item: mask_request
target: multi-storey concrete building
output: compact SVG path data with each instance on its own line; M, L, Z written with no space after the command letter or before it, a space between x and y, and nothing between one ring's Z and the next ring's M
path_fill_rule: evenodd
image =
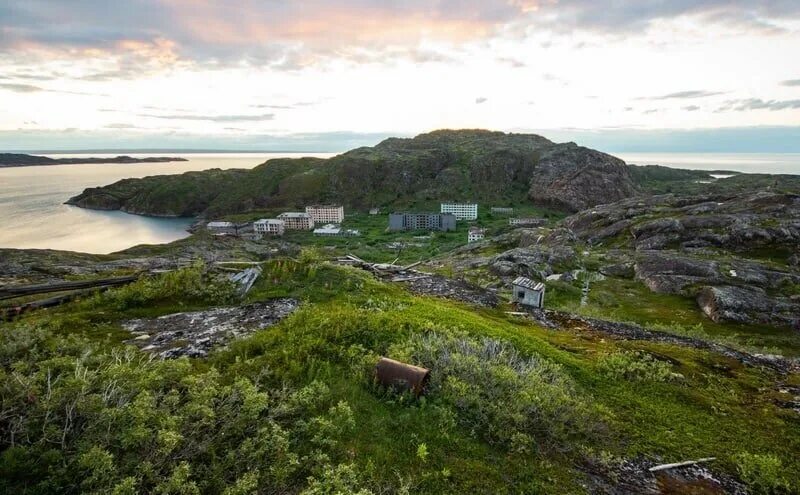
M285 230L285 223L283 220L275 219L261 219L253 223L253 230L257 233L268 235L279 236L283 235Z
M344 210L342 205L312 205L310 206L306 206L305 210L312 218L314 222L323 224L327 223L340 224L344 219Z
M314 226L314 221L310 214L302 212L285 212L278 215L278 219L284 221L285 229L292 230L311 230Z
M470 243L478 241L484 239L486 230L481 228L475 227L471 227L468 232L468 242Z
M478 205L470 203L441 203L440 210L441 213L449 213L454 215L459 220L476 220L478 215Z
M449 231L456 229L456 219L455 215L448 213L393 213L389 215L389 230L394 231L398 231L405 230L409 231L418 230L426 230Z

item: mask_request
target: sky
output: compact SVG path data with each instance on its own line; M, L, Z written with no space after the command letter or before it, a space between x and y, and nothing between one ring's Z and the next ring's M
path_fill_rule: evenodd
M0 0L0 150L41 150L147 148L338 151L373 143L388 136L409 136L441 128L483 128L513 132L535 132L558 141L571 140L613 151L707 151L800 152L800 1L690 0L347 0L334 1L210 0Z

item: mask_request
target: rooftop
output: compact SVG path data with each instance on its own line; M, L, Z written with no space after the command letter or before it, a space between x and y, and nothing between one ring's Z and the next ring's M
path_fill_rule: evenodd
M234 227L234 223L225 221L212 221L207 224L207 227L212 228L227 228Z
M544 289L544 284L540 282L536 282L528 278L519 276L512 283L512 285L534 290L540 291Z
M310 216L308 213L304 212L284 212L277 216L280 218L309 218Z

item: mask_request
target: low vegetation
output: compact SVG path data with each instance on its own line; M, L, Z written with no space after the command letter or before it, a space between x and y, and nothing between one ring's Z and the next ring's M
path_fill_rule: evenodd
M262 276L247 301L290 295L303 301L301 309L279 324L238 341L204 359L157 360L122 343L121 320L216 304L229 298L227 287L197 266L16 321L0 334L0 491L7 493L362 493L580 493L586 490L586 452L600 452L614 460L642 456L669 461L716 455L715 469L737 476L762 493L790 493L798 489L800 438L797 414L774 401L776 381L800 384L798 375L778 377L767 371L744 366L708 352L664 344L608 341L539 327L496 310L479 310L439 299L411 296L399 286L384 284L358 269L335 267L310 250L293 259L266 262ZM372 382L371 368L381 354L432 369L430 390L420 399L381 389Z

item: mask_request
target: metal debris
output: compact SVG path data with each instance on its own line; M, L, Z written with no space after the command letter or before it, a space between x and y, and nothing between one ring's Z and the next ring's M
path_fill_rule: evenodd
M384 386L403 391L411 391L417 396L423 394L430 377L430 371L427 369L393 360L382 356L375 367L375 375L377 382Z

